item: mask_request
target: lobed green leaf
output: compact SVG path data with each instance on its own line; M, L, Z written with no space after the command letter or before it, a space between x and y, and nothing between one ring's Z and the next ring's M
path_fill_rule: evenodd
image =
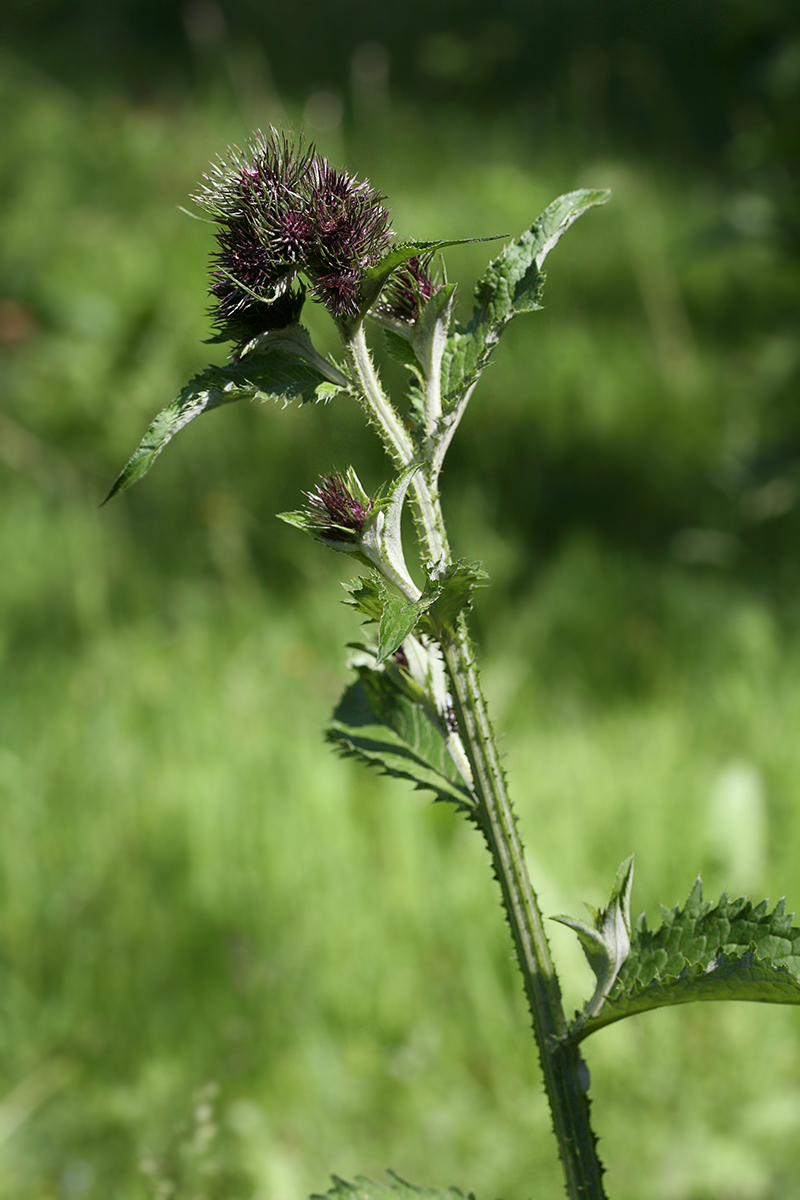
M366 579L361 577L344 585L349 595L345 603L352 605L370 621L379 622L378 643L376 665L382 665L418 627L438 637L442 631L453 634L459 615L470 607L474 589L485 584L488 577L479 565L461 560L450 564L438 575L431 574L419 599L412 601L389 590L377 572ZM298 514L283 514L285 520Z
M376 665L381 665L396 651L417 626L421 617L431 603L430 597L423 595L418 601L409 601L404 597L387 593L384 598L383 607L380 619Z
M190 422L205 412L239 400L274 400L283 403L329 400L348 387L347 377L332 363L317 353L306 330L299 325L264 334L253 341L240 358L224 366L210 366L190 380L172 403L162 410L149 426L141 442L115 482L103 503L107 502L144 476L170 440Z
M385 583L376 571L366 577L360 576L353 580L343 582L342 586L348 594L344 603L355 608L359 612L366 617L367 622L380 622L386 593Z
M430 578L426 590L434 596L428 611L435 631L442 630L451 635L455 632L456 624L460 615L470 609L475 589L487 585L489 577L479 564L462 559L449 564L444 571Z
M403 368L411 373L415 378L421 378L421 370L420 365L410 340L396 329L388 326L382 321L383 334L386 347L391 355Z
M744 898L731 900L724 894L715 906L702 900L702 882L697 880L683 909L662 910L662 925L655 931L649 930L642 914L632 935L630 952L598 1014L572 1028L579 1039L626 1016L664 1006L706 1000L737 1000L800 1005L800 930L792 924L793 915L786 913L783 899L768 913L766 900L757 905Z
M326 732L326 738L342 756L356 758L390 776L410 781L418 789L432 791L436 799L457 803L458 807L472 810L473 801L448 749L446 733L417 700L408 695L388 671L360 668L358 680L347 688L334 712L332 720Z
M570 226L589 208L607 202L609 191L581 189L559 197L540 215L528 231L505 248L489 266L476 286L476 303L471 320L464 326L458 325L449 336L442 361L442 393L445 398L455 402L475 381L485 365L505 326L514 316L538 309L543 281L542 266L547 255Z

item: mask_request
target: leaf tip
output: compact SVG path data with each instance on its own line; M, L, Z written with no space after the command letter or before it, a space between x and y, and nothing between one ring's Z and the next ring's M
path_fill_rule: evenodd
M107 504L123 490L124 490L124 482L123 475L119 475L114 482L105 497L97 507L102 508Z

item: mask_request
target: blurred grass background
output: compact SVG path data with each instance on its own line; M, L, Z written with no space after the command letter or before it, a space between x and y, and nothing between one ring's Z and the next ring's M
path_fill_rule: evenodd
M556 194L576 186L612 186L613 204L584 218L551 257L545 311L511 329L475 397L453 451L444 494L458 552L484 561L494 585L480 597L474 621L534 876L548 914L603 903L619 860L636 851L635 911L682 902L699 870L710 898L724 889L798 903L800 847L800 580L799 233L800 32L792 0L687 0L673 5L501 3L347 5L145 0L7 0L0 80L0 664L0 1195L15 1200L160 1197L295 1200L325 1188L328 1176L396 1170L412 1180L517 1200L562 1194L510 948L478 839L449 812L331 757L320 731L345 681L343 645L357 629L338 599L340 563L275 520L321 472L353 462L370 487L385 477L380 453L347 404L299 410L236 408L206 417L171 446L148 481L102 512L96 506L152 416L208 358L205 289L209 229L177 212L212 157L267 122L301 124L326 153L387 192L398 234L431 238L520 232ZM649 1015L602 1032L588 1046L601 1151L616 1200L776 1200L795 1196L800 1160L800 1026L794 1010L710 1005ZM591 988L576 942L552 926L569 1006ZM487 247L447 252L465 310ZM332 350L332 331L315 318L315 336Z

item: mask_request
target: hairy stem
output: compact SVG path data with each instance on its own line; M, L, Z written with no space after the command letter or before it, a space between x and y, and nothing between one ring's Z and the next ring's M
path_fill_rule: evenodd
M358 385L359 398L370 422L375 426L386 448L396 465L402 470L415 460L415 452L413 444L397 413L383 391L368 348L363 327L361 323L344 340L344 347L350 366Z
M542 915L530 878L489 715L480 686L478 670L464 618L459 620L454 637L444 636L440 641L454 690L453 697L459 731L471 766L477 805L475 817L489 849L523 979L567 1187L571 1200L603 1200L602 1168L596 1152L596 1140L589 1123L588 1070L576 1045L569 1042L559 983L551 957Z
M588 1072L577 1047L566 1041L567 1027L557 976L552 962L540 908L528 874L516 820L508 793L466 626L462 618L454 638L443 640L443 650L454 688L454 704L460 732L471 765L478 804L476 818L491 854L526 991L569 1197L602 1200L602 1168L597 1157L595 1139L590 1126L587 1095Z
M588 1070L576 1045L570 1041L560 991L545 932L543 918L527 870L523 850L492 727L479 682L478 670L464 618L460 617L454 635L442 631L441 645L453 688L453 700L460 733L471 768L476 805L475 818L489 849L523 978L569 1198L573 1200L605 1200L602 1178L603 1169L596 1154L596 1141L589 1122ZM398 465L406 466L414 462L414 446L382 391L361 328L348 344L349 355L362 389L362 402ZM427 560L445 565L452 560L438 496L422 463L410 483L423 555Z

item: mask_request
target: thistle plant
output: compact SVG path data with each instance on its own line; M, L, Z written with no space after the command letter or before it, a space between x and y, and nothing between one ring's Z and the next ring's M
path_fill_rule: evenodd
M617 869L607 906L584 920L555 917L576 932L595 977L595 990L579 1013L568 1017L512 805L467 626L472 597L487 577L476 563L452 555L440 500L440 479L448 449L485 367L509 321L540 308L545 258L579 216L608 200L606 191L582 189L561 196L492 260L477 284L472 315L462 323L455 312L456 291L435 256L457 242L396 239L383 198L370 184L334 168L311 146L270 129L213 165L193 199L216 229L210 276L214 340L233 343L229 363L205 369L156 417L108 496L115 496L142 476L178 430L205 411L242 399L357 402L386 450L390 468L385 486L369 496L351 463L310 484L301 507L281 517L332 550L353 556L365 571L344 586L369 635L351 656L352 678L332 716L326 737L337 751L409 783L454 806L485 839L522 978L568 1197L598 1200L605 1195L588 1100L589 1078L581 1043L599 1028L648 1009L699 1000L748 1000L800 1004L800 934L781 902L773 909L744 899L705 902L699 880L682 908L663 909L660 929L650 931L643 916L631 925L632 857ZM338 360L318 353L300 317L309 301L324 306L338 330L342 354ZM374 364L368 328L408 372L407 392L399 404L386 393ZM335 1182L330 1197L350 1198L421 1192L393 1175L389 1184ZM402 533L402 516L410 508L417 548L409 568Z

